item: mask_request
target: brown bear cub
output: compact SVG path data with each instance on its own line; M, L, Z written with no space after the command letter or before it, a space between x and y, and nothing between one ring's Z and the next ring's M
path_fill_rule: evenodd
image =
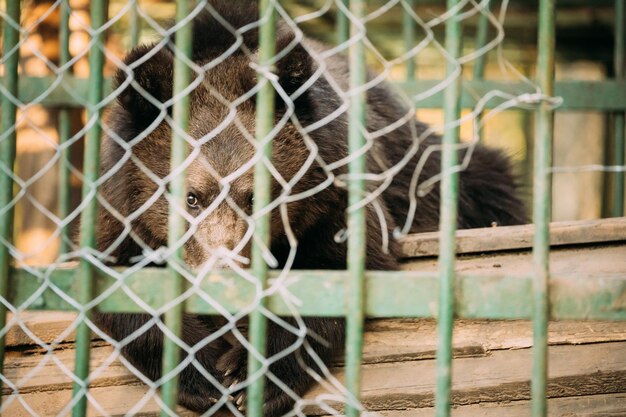
M193 61L204 70L196 78L197 86L189 93L190 101L190 157L186 172L189 236L184 245L185 261L191 270L208 266L241 266L249 255L251 229L248 222L252 201L255 113L257 30L258 11L256 2L245 0L211 1L211 10L194 19ZM271 251L278 269L290 264L293 269L346 269L346 243L337 238L346 226L347 192L342 177L347 173L347 60L342 55L323 55L325 47L311 40L294 41L294 32L282 21L276 35L277 52L282 54L273 69L277 77L276 124L283 126L273 139L273 197L282 202L271 213ZM127 67L119 70L114 80L119 100L108 110L102 148L102 176L109 176L100 189L104 201L99 211L97 248L115 265L151 264L150 252L167 246L167 187L172 129L168 119L172 107L173 55L170 43L135 47L124 60ZM385 182L389 174L368 182L368 191L384 190L367 208L367 270L397 270L400 249L391 234L411 217L410 232L433 231L439 226L439 192L435 186L412 207L410 193L416 193L414 184L430 179L440 172L440 152L423 152L441 140L432 134L417 144L416 138L428 129L410 116L410 111L383 82L373 85L367 92L367 130L374 138L367 152L367 170L373 174L385 173L397 165L392 181ZM500 152L477 145L467 168L460 173L458 227L465 228L518 224L525 221L523 203L518 199L509 161ZM208 411L227 392L235 397L227 399L240 410L244 408L247 350L233 338L217 337L193 354L202 371L191 363L181 372L179 403L199 412ZM266 383L265 416L277 416L288 412L297 396L302 396L314 381L306 369L318 370L312 351L326 364L343 349L345 324L341 318L306 318L307 346L272 362L268 370L293 392L288 395L269 378ZM121 353L149 379L160 379L163 333L147 314L99 314L96 322L115 340L126 340ZM191 347L201 343L220 326L214 317L185 315L182 340ZM291 331L270 321L267 348L268 359L302 341ZM288 237L291 233L298 240L294 253ZM297 328L294 319L283 319ZM219 390L209 378L222 384ZM143 333L129 337L141 328ZM243 29L233 36L233 29Z

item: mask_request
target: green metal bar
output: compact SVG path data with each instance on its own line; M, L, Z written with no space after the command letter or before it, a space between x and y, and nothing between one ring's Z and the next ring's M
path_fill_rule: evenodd
M364 286L366 255L366 208L362 207L348 213L347 218L348 240L347 265L348 271L348 289L346 331L346 387L356 402L360 397L362 350L363 344L364 305L365 301ZM351 155L358 154L365 145L366 141L361 129L366 126L366 92L362 91L358 94L352 94L349 113L349 126L348 149ZM350 160L348 168L351 177L348 186L348 200L350 208L356 206L363 199L365 191L365 183L363 179L357 177L366 172L366 155L362 155ZM363 42L359 40L350 46L349 53L350 77L349 82L351 92L363 87L366 81L365 56L365 47ZM365 0L350 0L350 11L356 20L362 20L366 13ZM359 407L348 403L346 407L346 416L351 417L356 417L360 415ZM350 26L350 34L352 38L360 37L359 28L353 22Z
M488 37L489 21L488 16L490 3L487 3L484 9L478 18L475 49L478 50L482 48L486 45ZM476 80L480 80L484 79L486 58L486 54L482 54L474 60L473 77Z
M623 296L626 290L626 276L581 274L551 276L550 318L560 320L626 320ZM458 273L455 295L458 318L505 319L531 319L533 308L532 277L515 275L475 275ZM436 317L438 301L439 275L435 272L422 273L415 271L368 271L365 275L366 298L365 307L366 316L383 318L398 317ZM300 270L289 273L289 292L303 302L296 307L300 315L307 316L322 316L337 317L346 315L348 294L346 271ZM234 272L221 270L212 275L200 285L200 289L209 295L225 309L234 314L255 301L257 287ZM72 307L47 286L42 292L42 281L29 270L17 269L11 272L8 301L18 306L36 294L41 294L29 308L33 310L70 311ZM152 308L159 309L172 299L165 289L170 288L173 277L166 268L144 268L129 275L125 280L126 285ZM49 277L49 282L72 298L78 297L80 269L74 268L58 268ZM98 311L139 313L146 312L130 299L121 288L110 294L98 307ZM193 295L185 302L185 312L197 314L220 314L198 295ZM279 294L268 296L267 308L276 315L289 316L292 312ZM116 283L116 279L96 270L95 295L100 294ZM279 271L270 271L269 279L277 278ZM191 284L185 283L185 290Z
M2 95L0 102L1 111L0 120L0 165L9 172L13 172L16 152L16 132L15 128L16 116L16 108L7 95ZM4 48L3 55L6 60L4 64L4 71L3 86L11 96L17 97L18 91L18 74L19 50L14 51L10 57L6 54L19 43L19 31L6 21L4 22L3 39ZM8 245L0 245L0 296L4 297L8 294L11 277L11 256ZM13 198L13 181L8 173L0 172L0 209L5 209L11 202ZM13 208L0 215L0 237L7 242L13 242ZM6 0L6 15L16 23L20 22L20 1ZM0 375L4 368L5 338L0 336ZM6 316L7 310L4 304L0 304L0 330L6 326Z
M104 55L101 49L104 42L104 33L99 30L107 21L107 0L93 0L90 5L91 25L92 30L97 31L93 37L93 44L90 50L89 57L90 76L87 114L89 120L96 119L86 136L84 156L82 200L88 201L81 215L80 236L80 242L81 248L94 248L96 244L95 226L97 217L97 202L94 183L98 180L100 163L101 109L98 105L103 98L103 77ZM72 417L84 417L86 413L86 392L88 385L91 331L84 319L91 319L92 312L83 311L84 316L76 331L75 374L79 381L73 384L73 398L76 402L72 410ZM92 298L95 275L95 268L88 260L83 258L80 262L79 292L77 300L84 304L88 303Z
M460 118L460 105L461 73L446 89L444 93L444 121L447 127L442 140L443 144L441 169L444 174L441 183L440 224L440 251L438 260L440 279L438 315L438 345L436 358L437 374L435 404L435 412L437 417L447 417L450 413L451 378L452 358L452 338L455 310L455 237L457 222L458 188L458 173L452 171L454 167L458 165L458 152L454 147L459 141L459 127L449 127ZM461 55L461 38L462 34L460 21L455 16L451 16L446 22L445 35L445 46L450 59L455 59ZM447 77L454 77L458 63L448 61L446 73ZM458 5L458 0L448 0L447 4L448 10Z
M617 166L625 166L625 159L624 155L626 150L625 147L625 120L624 113L618 113L614 115L614 138L615 160L613 164ZM611 217L619 217L624 216L624 171L613 173L615 177L611 213Z
M488 38L489 21L487 13L489 12L489 3L487 3L484 9L478 18L475 49L479 50L485 46ZM485 66L487 54L483 53L474 60L473 75L474 80L484 80ZM478 133L480 142L484 139L484 125ZM478 119L482 119L484 114L481 112Z
M626 82L622 80L609 80L600 82L570 81L563 81L555 83L555 95L563 98L563 102L556 111L574 111L583 110L606 111L620 111L626 109L626 95L622 93L626 90ZM481 97L490 92L497 90L507 95L516 96L534 92L531 86L526 83L485 80L464 80L464 86L468 87L462 92L461 103L462 108L473 108L477 103L476 97ZM420 80L410 83L399 83L395 85L407 94L412 95L419 95L443 82L440 80ZM416 102L416 106L420 108L434 108L443 106L443 92L423 98ZM494 98L487 103L487 108L494 108L503 103L504 99Z
M404 11L403 16L403 28L404 50L407 51L411 50L415 45L415 41L416 23L412 16L408 12ZM407 82L415 81L416 61L416 57L410 57L406 63L406 78ZM406 4L413 10L415 6L415 0L405 0Z
M555 83L555 95L563 98L563 103L555 111L591 110L598 111L621 111L626 110L626 96L622 92L626 90L626 81L614 80L602 81L561 81ZM76 78L68 75L64 77L63 81L46 96L38 101L42 105L50 107L61 106L82 107L78 100L86 101L89 82L87 79ZM487 92L498 90L510 95L517 95L535 92L527 83L499 81L487 81L465 80L464 84L468 90L462 93L461 104L463 108L473 108L477 102L476 97L483 97ZM23 76L19 78L18 98L23 102L31 102L49 89L56 77L31 77ZM442 80L423 79L410 82L392 83L397 87L409 95L418 95L442 83ZM443 91L424 98L414 104L419 108L441 108L443 104ZM485 108L494 108L502 103L503 99L492 99ZM104 85L107 93L111 92L111 81L107 78ZM72 91L72 96L65 90Z
M337 36L337 44L340 45L344 43L348 40L349 36L349 20L345 13L338 9L337 14L336 26ZM350 0L341 0L342 4L348 8Z
M619 80L624 80L625 71L624 64L625 59L626 41L625 27L626 23L625 4L624 0L616 0L615 5L615 45L614 54L615 78ZM614 165L625 165L625 112L614 113L614 142L615 156ZM620 217L624 215L624 172L616 172L614 175L614 187L611 213L613 217Z
M175 207L185 207L186 185L186 178L184 172L172 178L170 184L171 200L169 208L168 227L168 247L173 248L179 246L170 256L168 260L169 273L172 277L170 284L166 289L167 293L173 298L181 294L183 290L185 281L175 267L184 264L184 250L179 241L186 231L186 222L183 216L176 212ZM188 146L184 135L188 131L189 121L190 94L180 96L174 104L172 112L173 122L177 129L172 129L172 139L170 165L172 171L183 165L188 153ZM174 74L173 95L176 96L189 86L192 77L191 69L185 62L184 57L189 58L192 54L192 25L188 24L178 29L176 35L176 44L177 52L174 63ZM161 416L166 417L176 410L179 376L177 372L169 378L165 379L161 389L161 397L164 403L164 407L161 411ZM180 348L173 338L164 337L163 352L162 376L169 374L177 367L180 361ZM166 311L164 315L164 322L175 338L180 338L182 331L182 321L184 310L184 303L179 303ZM176 0L176 21L179 22L187 17L192 6L188 0Z
M547 389L548 351L549 285L549 224L551 216L551 186L550 169L552 161L553 112L547 102L543 102L536 113L535 124L534 180L533 189L533 220L535 224L533 247L533 371L531 384L531 404L533 417L545 417L547 413L547 404L546 393ZM539 6L537 81L543 93L550 96L554 95L554 59L555 37L555 0L541 0Z
M130 47L132 48L138 45L140 37L141 30L138 9L139 5L137 0L132 2L129 13L130 27Z
M257 99L256 138L259 146L258 151L263 157L255 164L254 183L254 194L253 211L255 218L254 240L251 253L252 271L263 289L267 287L268 271L268 266L263 256L263 249L270 246L270 225L271 213L257 215L271 203L271 175L262 158L272 159L272 142L267 137L273 128L274 122L275 91L268 79L259 73L259 82L264 83L259 92ZM260 0L259 5L259 13L263 23L260 28L259 39L259 62L262 67L269 65L275 54L276 12L273 7L270 0ZM267 330L267 319L261 311L260 307L265 307L267 303L266 298L260 298L258 308L251 312L249 324L250 342L258 354L265 356L266 352ZM247 387L247 408L249 417L263 417L265 378L262 374ZM253 375L260 371L263 365L253 353L248 352L248 375Z
M60 219L65 219L71 211L71 197L70 174L69 168L70 164L70 152L69 148L63 148L61 152L59 163L59 182L58 205L58 215ZM69 4L69 0L63 0L60 6L60 13L59 42L60 50L59 65L61 66L67 63L71 58L69 50L69 37L70 35L69 24L71 9ZM63 146L67 141L71 135L71 109L62 107L59 111L59 145ZM68 253L70 240L68 226L61 227L60 240L60 254ZM64 75L70 73L68 69Z

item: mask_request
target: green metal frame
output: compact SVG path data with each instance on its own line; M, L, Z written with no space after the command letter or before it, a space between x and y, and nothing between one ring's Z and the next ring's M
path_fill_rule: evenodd
M626 291L626 277L549 276L550 175L554 111L589 109L614 112L615 165L624 165L624 113L626 109L626 81L624 77L624 0L615 0L616 14L615 79L599 82L554 82L555 0L539 1L539 22L537 82L545 96L563 96L564 104L555 110L546 102L539 103L536 110L533 220L536 226L532 276L480 276L455 273L455 241L458 191L457 154L452 147L460 140L458 127L447 128L443 138L439 272L433 275L416 272L370 272L365 270L366 229L364 208L353 209L364 196L365 155L352 159L349 164L348 271L290 271L290 291L303 302L296 308L304 316L339 316L347 318L346 365L346 385L352 397L345 410L350 417L360 416L359 400L364 317L438 317L436 416L450 416L452 333L455 318L532 319L534 332L532 394L532 416L546 416L547 328L549 319L583 319L626 320L623 296ZM84 305L118 281L83 258L78 267L34 270L14 268L8 246L0 244L0 294L16 307L34 310L74 310L57 292L61 291ZM269 270L262 253L270 238L270 214L264 211L271 201L271 175L264 162L272 157L271 133L274 121L274 89L264 70L271 69L275 52L276 13L270 0L259 1L260 30L259 75L260 89L257 98L256 140L259 158L255 170L253 214L257 220L252 255L252 271L263 288L278 272ZM267 323L263 308L281 316L293 313L278 295L259 294L259 287L230 271L216 271L199 287L232 314L254 304L250 319L250 341L255 351L249 353L248 372L253 378L248 388L247 415L259 417L263 415L264 369L257 355L265 355ZM110 81L103 79L102 27L106 22L106 0L91 1L91 23L96 32L90 54L90 79L85 81L68 74L40 104L61 107L59 126L61 148L59 214L62 219L69 213L70 196L67 141L70 137L70 108L87 104L89 120L100 120L102 95L110 89ZM182 171L170 183L169 246L175 249L166 269L146 268L128 275L122 287L112 292L97 308L106 312L143 312L125 293L125 286L155 309L162 308L191 285L177 272L184 261L179 241L185 230L185 222L173 207L184 207L185 177ZM361 129L365 126L366 92L355 93L366 82L365 49L358 26L343 13L337 16L338 43L353 39L349 49L351 105L349 116L349 151L355 154L366 144ZM516 95L532 89L524 84L484 81L485 56L476 59L473 80L461 82L459 75L443 92L416 103L416 107L442 107L448 127L459 118L461 108L474 106L476 97L495 89ZM88 201L81 219L81 247L94 248L97 208L95 193L99 170L100 123L94 123L86 136L83 199ZM0 145L0 208L10 207L13 197L13 181L7 171L14 170L16 107L8 95L1 96ZM89 369L90 330L85 321L92 313L83 309L76 339L76 380L74 385L73 416L85 416ZM18 52L6 57L2 84L7 93L27 103L42 94L54 82L54 78L17 77ZM187 156L189 146L184 136L189 124L189 96L181 96L173 106L174 129L170 164L181 167ZM191 82L191 71L184 61L191 56L192 29L188 24L177 31L173 95L178 96ZM210 314L218 313L199 296L194 295L167 311L164 323L177 338L181 334L183 313ZM446 21L446 50L451 58L461 56L461 25L455 14ZM406 81L398 86L412 95L438 85L438 80L415 80L415 59L409 59ZM61 1L60 65L69 62L69 0ZM176 408L178 376L164 379L161 392L164 404L163 416ZM170 373L180 362L180 347L170 337L164 342L163 375ZM613 215L624 214L624 172L615 174ZM0 237L6 242L12 242L13 210L7 208L0 220ZM131 45L137 45L141 34L136 1L130 8ZM408 52L415 42L415 23L406 12L403 24L405 48ZM357 20L366 16L366 0L341 0ZM19 33L11 24L4 24L4 51L9 51L18 43ZM480 15L476 41L478 49L487 42L488 17ZM20 2L7 0L6 16L20 22ZM177 0L177 21L189 15L190 2ZM447 77L459 73L456 62L448 62ZM0 329L6 325L6 308L0 303ZM4 340L0 338L0 373L4 357ZM456 6L460 0L448 0L448 9ZM65 228L61 232L63 243L69 241ZM155 291L154 282L162 283L161 290ZM415 0L407 0L406 4L413 8ZM502 103L494 99L489 108Z
M103 79L104 57L103 49L104 33L102 29L107 20L107 0L93 0L90 10L91 27L94 32L89 57L90 74L87 112L88 120L95 120L86 136L84 156L82 200L88 202L81 215L80 236L80 245L84 248L96 248L96 231L97 213L98 205L96 197L96 183L100 174L100 140L102 132L101 120L102 110L100 103L103 97ZM89 367L91 332L86 320L91 320L92 312L87 310L81 310L79 316L81 320L76 330L76 344L75 373L76 379L73 385L73 398L72 417L82 417L86 416L87 400L87 392L89 381ZM79 291L76 300L86 306L93 298L93 287L96 267L87 259L83 257L80 261L78 281Z
M626 110L626 98L622 92L626 89L626 80L588 81L561 81L555 83L555 96L562 97L563 103L554 111L575 111L594 110L606 112ZM534 89L526 83L485 80L478 80L464 80L462 87L461 100L462 109L474 107L477 103L476 97L484 96L487 92L495 90L514 96L526 93L536 93ZM81 107L87 100L88 80L73 77L68 75L44 98L39 102L43 105L52 107L59 106ZM21 77L19 81L19 99L23 102L30 102L49 90L56 77ZM412 96L432 89L443 81L429 79L395 83L395 87ZM444 101L444 93L440 92L415 102L416 108L442 108ZM503 100L494 99L486 104L486 108L493 108L501 104ZM111 92L111 85L110 80L105 80L105 89L107 93Z
M348 195L349 208L347 216L348 243L347 262L347 283L348 289L346 327L346 351L345 355L346 371L345 379L346 387L353 398L346 404L346 417L356 417L360 415L360 409L357 405L360 395L361 369L363 340L365 289L364 285L366 250L366 214L365 207L356 208L365 194L365 182L362 175L366 172L366 154L362 153L350 161L348 167L350 178L348 182ZM356 41L349 47L349 85L351 94L350 99L348 148L350 154L358 154L366 144L366 140L362 133L366 125L366 92L361 90L366 81L365 56L365 47L362 39L366 34L351 20L350 29L350 38ZM360 20L365 16L365 0L349 0L349 9L354 18Z
M531 404L533 417L547 416L547 400L546 396L548 368L548 361L549 277L549 224L551 216L551 186L550 169L552 162L553 121L554 115L548 102L541 102L535 118L535 137L533 207L533 219L535 226L533 249L533 370L531 385ZM554 59L555 37L555 0L544 0L540 2L539 19L537 81L543 93L551 97L554 93Z
M251 260L252 272L258 280L262 290L266 289L268 277L268 266L263 256L264 249L270 245L270 213L261 213L271 202L271 183L272 177L265 163L265 159L271 160L272 152L272 143L269 135L273 127L274 119L275 96L273 87L268 78L260 73L259 82L264 83L257 96L257 108L265 110L257 112L256 125L256 139L259 153L262 157L255 166L254 181L254 194L253 211L256 221L254 233L255 237L252 247ZM260 18L264 23L261 27L259 35L259 64L265 68L269 66L275 54L275 48L276 12L269 0L261 0L259 4ZM257 376L248 389L247 408L249 417L262 417L265 381L264 375L261 371L263 364L251 350L248 355L248 374L252 377ZM265 307L266 301L265 297L260 297L258 306L251 312L249 321L250 343L258 355L265 356L266 349L267 320L261 309Z
M622 0L615 0L615 36L614 61L615 79L623 81L625 76L626 42L626 3ZM613 164L617 166L622 166L625 164L626 144L625 124L626 120L624 110L613 114L614 129L613 133L614 145L614 159ZM624 208L625 173L622 171L614 173L614 179L611 212L612 217L618 217L626 215Z
M460 95L461 77L460 66L456 60L461 54L461 24L454 14L446 22L445 35L445 47L449 56L446 71L446 77L454 79L444 91L444 122L446 127L442 141L443 146L441 168L443 174L440 186L440 250L438 259L440 279L438 314L438 345L436 358L437 374L435 402L435 417L444 417L450 415L450 402L452 370L452 336L455 312L454 294L455 290L455 271L457 211L458 205L458 171L454 170L458 163L458 153L454 146L459 142L460 126L453 126L460 117ZM447 0L447 6L450 10L459 4L459 0Z
M130 25L130 47L134 47L138 45L141 34L141 24L139 19L139 15L138 6L139 8L138 0L132 0L130 3L129 19Z
M2 84L6 92L0 99L1 114L0 119L0 162L2 170L0 174L0 209L4 211L0 218L0 238L9 243L13 241L13 210L10 206L13 199L13 181L6 171L10 172L14 170L16 151L16 107L11 99L10 95L14 97L18 96L18 68L19 54L16 49L10 56L7 52L13 50L19 42L19 33L17 29L5 21L3 35L5 65L5 74ZM12 259L8 245L0 245L0 296L5 297L10 289L11 269ZM6 0L6 15L16 24L20 23L20 2ZM5 339L3 335L0 339L0 373L4 371ZM0 330L6 326L7 307L0 302Z
M58 123L59 137L59 145L61 148L61 155L59 165L59 174L58 217L63 220L68 216L71 210L71 197L70 174L69 163L70 165L70 152L67 142L71 136L71 109L67 107L62 107L59 111L59 119ZM71 58L69 50L69 39L70 31L69 27L70 13L70 9L69 0L62 0L60 7L59 44L60 48L59 61L60 66L67 64ZM60 236L61 244L59 251L62 255L68 252L71 239L68 232L68 227L66 226L61 228L61 232ZM71 70L63 74L71 73Z
M175 45L173 97L180 96L173 106L172 115L174 126L172 130L172 142L170 160L170 167L182 167L188 155L188 147L185 135L189 126L189 113L190 95L181 95L192 79L191 69L186 62L192 55L192 30L191 25L185 25L177 30ZM168 282L168 286L163 288L172 299L182 293L185 280L179 271L184 262L183 246L180 241L186 230L186 221L178 211L185 209L186 186L185 169L172 177L170 181L170 191L168 232L168 246L175 249L168 259L168 271L172 278ZM161 413L161 417L166 417L176 410L178 388L178 373L173 373L180 361L180 348L177 340L182 334L182 321L184 310L184 303L178 303L167 310L164 316L164 323L174 337L165 338L163 348L162 377L172 373L172 377L164 379L161 391L161 396L165 406ZM192 2L185 0L176 0L176 21L181 21L189 15Z
M532 317L533 305L532 277L523 275L493 275L485 276L459 273L456 278L457 283L454 293L457 318L508 319L528 319ZM364 312L366 317L436 317L440 282L438 273L366 271L365 276L365 289ZM612 275L591 277L559 275L550 277L550 319L613 320L626 320L626 311L622 297L626 289L625 278ZM57 294L59 290L75 299L80 292L80 268L71 267L32 271L13 269L10 274L8 300L13 305L34 310L71 311L75 308ZM348 291L345 271L298 271L289 273L290 292L302 302L295 308L303 316L319 316L342 317L348 314ZM145 311L133 302L123 290L127 287L147 305L156 310L166 305L173 296L162 291L155 291L154 282L163 282L163 288L171 288L172 274L165 268L146 268L128 275L122 286L111 293L99 306L99 311L136 313ZM199 287L201 291L207 293L228 312L235 313L252 305L256 297L256 286L232 271L214 271ZM184 308L186 312L201 314L220 314L198 295L191 295L186 301ZM103 271L95 270L94 295L100 295L118 281ZM278 315L291 315L291 311L278 294L267 297L267 309ZM269 271L268 279L278 278L278 271ZM187 290L190 284L186 282L182 289Z
M406 51L410 51L415 46L415 33L417 24L414 19L406 10L403 16L403 33L404 47ZM416 61L415 57L410 57L406 63L406 81L410 83L414 81L416 77ZM415 4L415 0L406 0L405 5L411 9L414 9Z

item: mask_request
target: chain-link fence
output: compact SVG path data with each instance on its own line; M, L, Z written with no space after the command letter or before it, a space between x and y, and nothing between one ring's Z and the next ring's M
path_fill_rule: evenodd
M600 277L551 282L552 288L566 292L548 309L550 174L568 169L551 167L552 120L554 108L575 108L580 92L563 83L554 94L554 1L540 1L537 82L507 62L502 51L507 2L450 0L443 13L428 17L416 13L414 1L324 1L297 14L297 1L176 1L176 18L169 24L145 11L156 6L93 0L87 9L59 0L25 18L19 1L8 0L4 10L0 208L0 280L2 336L17 326L44 352L38 365L13 380L0 372L5 391L3 414L19 403L25 414L40 415L23 394L49 363L59 368L74 386L73 396L54 413L115 415L90 392L89 385L118 361L148 388L122 415L140 414L147 402L155 400L164 415L177 415L177 403L207 416L222 412L249 416L306 415L312 406L329 415L366 413L358 397L364 317L439 317L437 414L448 415L450 408L451 335L454 317L515 318L534 316L535 326L534 413L545 416L547 318L625 319L624 309L610 307L624 294L625 280ZM505 153L482 144L485 122L509 109L531 110L536 114L534 171L535 277L486 279L455 274L455 229L518 225L532 217L517 184L512 161ZM408 234L440 230L439 274L400 271L400 239ZM596 102L601 110L615 110L616 161L574 169L616 172L611 201L614 213L623 214L624 95ZM25 310L70 310L78 313L71 325L50 339L42 339L23 319ZM33 176L20 176L20 165L30 162L16 157L16 138L23 126L29 126L48 155ZM17 247L13 224L32 211L42 212L54 232L23 250ZM402 18L401 53L377 39L370 26L387 15ZM58 53L53 59L32 37L57 15ZM425 57L442 63L446 76L439 81L415 80L416 68ZM512 81L484 83L486 53L497 54L499 67ZM339 42L312 40L302 29L326 25L330 15ZM443 106L443 121L435 126L415 121L418 108ZM58 108L53 124L54 135L36 124L38 105ZM58 357L59 347L75 332L76 357L73 366ZM89 364L93 338L113 346L107 355ZM463 25L475 21L476 47L462 49ZM328 367L345 353L345 381L338 381ZM624 85L619 79L597 84L590 97ZM41 266L30 260L57 243L52 260ZM623 39L616 47L617 77L623 77ZM617 39L623 38L623 2L617 1L617 14ZM44 68L43 75L30 76L26 55ZM82 31L87 42L72 53L72 35ZM57 210L40 201L47 192L56 195ZM304 396L315 383L326 392L313 398ZM464 68L473 67L472 81L462 83ZM470 140L459 141L460 128L468 129ZM125 56L120 52L123 42L133 47ZM500 301L511 295L518 299L510 305Z

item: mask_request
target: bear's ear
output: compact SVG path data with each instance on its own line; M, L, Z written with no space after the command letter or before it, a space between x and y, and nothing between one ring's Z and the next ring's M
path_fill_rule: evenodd
M134 49L125 57L124 62L127 68L119 68L114 78L114 89L128 82L130 77L142 88L140 89L129 83L117 98L120 104L131 115L138 128L145 128L156 119L163 108L154 104L167 102L172 97L173 85L173 60L172 53L165 47L161 47L158 51L154 51L155 45L144 45ZM172 111L168 107L168 112ZM132 75L127 72L131 71Z
M279 38L276 47L277 54L287 48L291 48L289 52L281 59L276 64L276 72L279 78L279 83L288 95L292 95L314 74L313 59L300 42L292 46L293 36ZM306 96L306 91L299 95L297 99ZM283 101L278 99L277 103Z
M202 10L193 20L193 60L197 61L215 58L228 50L231 46L237 42L237 37L227 27L229 26L236 30L240 29L258 20L259 16L258 2L247 0L211 0L207 6L210 10ZM254 50L258 44L258 28L251 28L240 34L247 50ZM238 55L242 53L242 48L237 48L231 55ZM176 35L172 34L172 43Z

